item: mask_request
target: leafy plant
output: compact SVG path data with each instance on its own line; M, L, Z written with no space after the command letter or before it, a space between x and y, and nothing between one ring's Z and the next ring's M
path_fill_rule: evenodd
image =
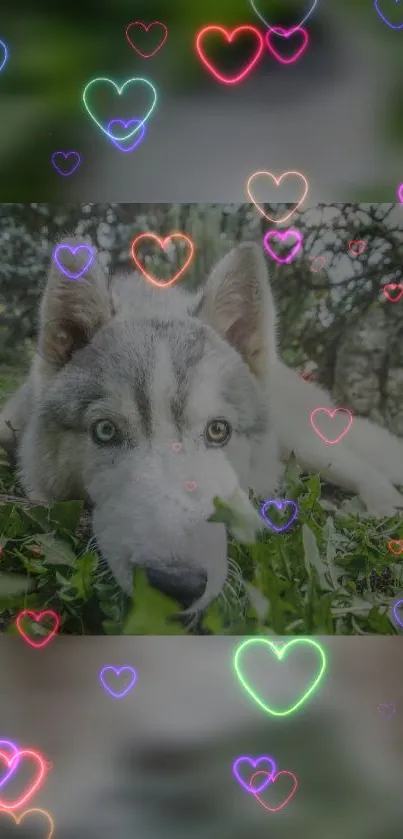
M229 541L229 554L242 570L243 591L232 606L220 599L211 604L201 619L197 631L213 634L276 635L334 634L397 634L402 633L393 616L393 606L403 589L403 559L388 552L387 541L403 538L403 525L396 516L381 520L363 516L359 499L345 500L338 506L323 497L319 475L304 477L292 457L285 475L282 496L295 501L299 509L298 517L288 531L273 534L266 526L255 544L246 546ZM69 501L46 506L34 506L21 497L8 498L5 494L0 496L0 631L15 634L15 618L22 609L54 609L61 617L61 632L67 634L114 634L145 635L186 634L195 630L180 615L180 607L176 602L150 587L143 572L136 570L132 600L120 592L93 544L88 518L80 501ZM213 520L233 525L233 513L217 498ZM6 491L14 479L6 464L0 462L0 489Z

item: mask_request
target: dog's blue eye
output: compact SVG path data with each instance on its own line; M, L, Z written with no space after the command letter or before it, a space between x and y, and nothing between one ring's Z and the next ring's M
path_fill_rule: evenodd
M110 443L116 439L118 432L115 426L111 421L107 420L98 420L92 427L92 436L95 442L102 444L106 444Z
M209 422L205 431L205 439L208 445L213 446L222 446L228 442L231 436L231 427L227 421L222 419L216 419Z

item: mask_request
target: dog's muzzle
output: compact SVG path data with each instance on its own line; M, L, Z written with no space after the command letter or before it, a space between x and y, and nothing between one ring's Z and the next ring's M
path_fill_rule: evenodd
M176 600L182 609L187 609L197 600L202 597L206 587L207 577L207 573L202 569L193 568L189 566L173 566L169 570L159 569L146 569L148 579L150 584L162 593Z

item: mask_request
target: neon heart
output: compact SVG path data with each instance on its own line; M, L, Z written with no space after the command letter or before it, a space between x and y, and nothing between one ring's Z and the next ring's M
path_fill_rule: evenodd
M196 41L196 50L202 62L217 80L225 84L235 84L243 80L250 72L256 64L262 54L264 47L264 42L262 34L255 27L243 25L238 27L233 30L228 31L223 27L215 25L210 25L205 27L197 34ZM238 36L240 32L251 32L257 40L257 45L256 50L252 58L241 73L233 77L224 76L218 71L215 68L211 62L205 55L201 43L206 34L213 32L219 32L230 44Z
M105 690L114 698L121 698L127 695L134 685L137 678L137 674L134 668L130 666L124 666L117 668L113 666L105 666L100 673L100 681ZM128 673L130 677L128 684L119 691L115 690L106 683L106 679L109 673L113 673L118 679L124 672Z
M51 155L51 161L53 166L60 175L64 176L68 176L74 173L82 161L79 153L75 151L68 152L56 151ZM57 156L61 156L66 159L72 156L76 156L76 163L70 171L63 171L57 163L56 158Z
M157 93L153 84L146 79L137 77L128 79L120 88L111 78L99 77L89 82L84 89L83 94L83 102L88 114L99 128L111 139L117 139L121 142L129 139L140 130L141 126L145 124L153 112L157 102ZM147 112L145 117L141 120L139 125L134 130L124 137L114 138L110 134L97 119L91 110L86 99L88 90L95 84L100 82L105 82L112 85L120 96L121 96L125 88L132 83L142 83L151 88L153 95L153 103Z
M165 42L168 35L168 30L165 24L158 21L155 21L147 25L139 21L135 21L130 23L125 30L126 38L131 47L137 52L144 58L149 58L155 55L162 47ZM159 26L163 28L164 32L162 40L152 52L147 54L142 52L132 41L128 33L131 28L136 26L142 27L147 33L153 26Z
M347 434L350 429L353 422L353 417L351 413L348 409L338 408L331 410L324 408L318 408L313 410L310 416L310 422L316 434L326 443L330 445L335 445ZM348 424L344 431L335 439L330 439L327 437L316 427L314 419L317 413L326 413L332 420L336 413L344 413L348 415Z
M392 540L387 543L388 550L394 554L394 555L399 556L403 553L403 540ZM398 545L398 550L395 551L392 546L395 546L393 545Z
M398 25L394 25L384 16L379 7L379 5L378 0L375 0L374 6L379 16L388 26L394 30L398 30L403 29L403 23L402 23Z
M397 609L401 606L403 605L403 599L401 599L394 604L393 610L394 616L398 624L403 628L403 624L398 614Z
M401 183L399 187L397 192L397 196L400 202L403 204L403 183Z
M168 236L164 239L152 233L139 234L132 243L132 255L136 266L141 273L154 285L161 288L165 288L173 285L186 270L191 262L194 254L194 245L190 238L184 234L180 233L174 233ZM165 250L169 242L174 239L180 239L185 241L189 247L190 251L189 255L184 264L170 280L165 282L157 280L156 278L149 274L139 261L136 255L135 250L139 243L146 239L153 239Z
M319 0L314 0L308 12L299 24L294 28L297 29L301 28L304 24L309 18L313 12ZM260 13L257 8L255 4L254 0L250 0L250 3L255 13L269 30L272 28L270 25Z
M26 792L15 802L7 802L0 798L0 808L8 811L17 810L29 801L37 791L43 782L46 772L46 768L44 760L40 754L33 750L28 749L26 750L20 750L9 759L4 752L0 752L0 759L7 764L10 768L14 767L15 762L26 759L34 761L37 765L37 772Z
M251 638L242 642L235 652L234 661L234 666L236 674L241 683L247 692L262 709L271 715L280 717L287 716L299 708L309 697L314 691L319 684L326 669L326 659L325 654L318 642L314 641L313 639L295 638L278 649L274 643L265 638ZM295 704L283 711L279 711L272 708L263 701L255 690L251 687L241 671L240 660L243 653L249 650L252 645L262 645L269 648L271 652L275 654L280 662L289 650L296 645L302 645L314 647L321 659L321 664L317 675L312 684Z
M271 257L279 263L284 264L290 263L302 247L303 237L299 231L294 229L290 229L284 232L276 231L269 231L265 236L263 240L264 247ZM272 249L269 244L268 240L276 237L283 241L291 236L298 240L291 250L288 256L284 258L280 258Z
M293 500L286 500L282 501L277 499L272 499L263 502L261 506L261 513L268 526L277 532L282 532L289 528L295 519L298 513L298 506ZM267 508L274 504L279 511L283 511L286 506L290 505L293 509L290 519L282 526L277 526L271 521L266 512Z
M309 187L307 179L299 172L295 171L288 171L284 173L278 178L270 172L264 171L259 171L252 174L248 179L246 189L249 197L255 206L264 218L273 223L279 224L288 221L301 205L307 196ZM289 212L279 218L274 218L268 214L262 206L255 199L251 189L252 182L255 178L265 176L272 179L277 187L280 185L284 178L295 176L303 182L303 193L301 198Z
M44 647L48 644L55 635L60 625L60 617L52 610L45 610L39 613L29 610L24 610L18 614L16 621L17 628L21 635L27 642L31 646L37 649ZM54 627L50 631L48 635L40 641L34 640L27 635L21 625L21 620L27 616L32 616L35 622L39 622L44 617L49 615L54 623Z
M316 273L322 269L327 262L323 256L318 256L314 257L308 257L311 261L311 265L310 270L311 272ZM322 260L322 264L318 267L314 269L313 265L316 260Z
M265 804L260 798L258 793L255 793L255 797L263 807L267 810L271 812L278 812L283 809L293 796L298 786L297 780L295 776L292 772L286 770L282 770L275 775L272 781L272 786L274 785L279 777L286 775L292 778L293 782L293 787L291 791L287 797L278 807L272 808ZM262 773L258 772L251 778L251 785L255 776Z
M174 452L178 453L182 448L182 444L179 442L175 442L172 444L172 448Z
M396 303L402 299L403 295L403 284L389 283L382 287L382 291L384 295L389 302ZM397 290L399 290L396 297L392 297L390 294Z
M197 486L197 483L193 481L186 481L185 484L186 489L191 492L195 490Z
M18 756L18 759L12 768L9 767L6 773L2 779L0 776L0 789L7 783L17 770L19 763L20 758ZM15 744L10 741L4 740L0 740L0 753L3 753L4 746L12 752L12 756L18 755L19 750Z
M265 756L255 759L245 756L244 757L240 757L235 760L232 767L234 776L240 785L249 793L255 794L263 791L271 781L276 772L276 765L274 761L271 757ZM244 780L241 775L239 770L241 765L246 763L256 769L263 762L269 763L271 768L271 773L265 772L266 778L260 786L256 789L252 789L250 782Z
M0 64L0 72L2 71L8 59L8 50L6 45L1 39L0 42L0 48L2 48L4 55L3 54L3 59Z
M48 821L49 827L49 831L46 835L45 839L51 839L53 835L54 831L54 823L52 818L48 812L44 810L38 808L35 808L25 811L17 817L13 813L8 811L0 812L0 817L5 816L11 817L14 821L18 827L24 819L28 816L34 814L39 814L45 817Z
M146 130L146 125L143 123L141 126L139 137L135 139L134 143L130 147L126 148L122 146L118 140L111 134L112 141L118 150L125 152L130 152L134 150L141 142L144 138ZM108 127L108 132L110 132L111 127L113 123L120 123L124 128L128 128L132 124L137 123L141 123L141 121L136 119L130 120L126 122L120 119L114 119L109 122Z
M380 715L389 719L394 715L396 711L396 707L395 704L391 703L387 704L385 703L381 703L378 707L378 711Z
M359 256L363 254L367 246L367 243L363 240L352 240L352 241L348 243L349 251L350 249L351 254L355 256ZM355 245L359 246L355 249L354 247Z
M62 244L58 244L54 250L52 257L53 260L58 269L68 278L72 280L76 280L82 277L85 272L89 269L93 261L95 254L95 249L86 244L75 246L71 246ZM74 273L70 272L67 268L62 265L59 258L59 254L63 251L67 251L74 257L79 250L88 252L88 258L83 268Z
M309 39L308 32L304 29L300 27L290 30L289 30L278 27L269 30L266 34L266 44L269 50L280 63L285 64L290 64L295 63L304 52L308 45ZM271 42L272 36L279 35L287 39L297 33L302 36L302 42L298 49L290 56L286 58L282 57Z

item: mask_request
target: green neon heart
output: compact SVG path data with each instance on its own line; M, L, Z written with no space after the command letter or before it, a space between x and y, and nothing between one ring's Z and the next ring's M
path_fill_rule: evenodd
M327 663L325 653L319 644L315 641L311 639L298 638L294 639L278 649L274 643L265 638L252 638L245 641L237 648L234 659L234 665L237 676L246 690L259 706L268 713L275 716L287 716L299 708L308 698L313 692L318 685L325 671ZM268 647L277 657L281 661L288 650L293 646L297 644L305 644L313 647L319 652L321 660L321 665L314 682L297 702L291 707L282 711L274 710L264 702L249 684L241 672L239 661L241 654L252 644L262 644Z
M122 94L126 86L134 82L140 82L144 83L150 87L153 93L153 102L144 119L138 124L136 128L127 135L121 138L114 138L119 140L121 142L130 138L141 129L151 115L157 103L157 93L155 88L151 82L146 79L140 78L131 78L128 80L120 87L111 79L104 77L99 77L89 82L84 89L83 94L83 102L87 112L98 127L111 139L114 139L112 134L99 122L94 114L91 110L86 100L87 93L90 87L95 84L101 82L106 82L113 85L119 96Z

